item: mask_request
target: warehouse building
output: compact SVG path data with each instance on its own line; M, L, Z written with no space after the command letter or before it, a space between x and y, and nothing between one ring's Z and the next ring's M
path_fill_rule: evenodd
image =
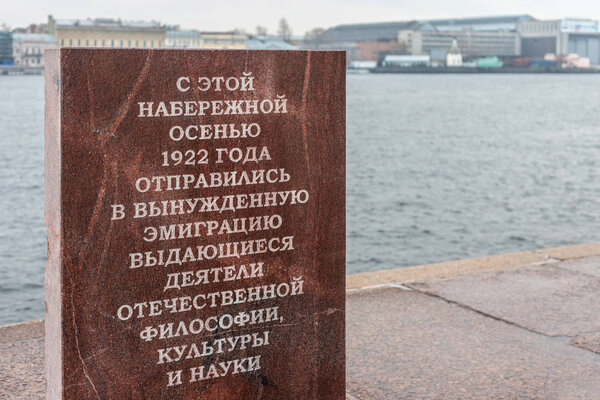
M512 57L520 55L520 40L517 32L503 31L487 32L468 29L460 31L437 31L433 30L399 31L399 41L407 44L407 49L410 54L417 55L429 55L435 60L445 60L448 51L451 47L453 42L456 41L462 55L467 58L494 56Z
M599 22L587 19L564 19L560 20L537 20L525 21L519 24L518 28L518 32L521 38L522 55L529 57L542 57L547 54L555 54L561 56L565 56L569 54L577 54L581 57L589 58L591 65L600 65L600 35L598 23Z
M532 16L526 15L430 20L420 20L380 23L339 25L325 31L320 38L320 48L352 49L350 60L370 60L375 58L374 51L390 54L430 55L432 59L445 60L446 54L455 39L459 47L466 57L487 56L512 56L519 55L521 43L517 33L517 26L522 22L532 20Z

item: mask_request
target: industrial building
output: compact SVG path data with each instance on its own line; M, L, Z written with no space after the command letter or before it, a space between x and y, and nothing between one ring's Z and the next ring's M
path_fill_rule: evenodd
M424 29L420 30L399 31L399 42L403 43L407 43L407 52L414 55L422 55L427 54L436 60L445 60L448 51L455 40L462 55L467 58L471 58L484 56L497 56L512 57L520 55L520 40L518 33L509 31L478 31L471 29L466 29L459 31L442 31Z
M83 47L114 47L153 48L160 48L165 46L167 27L157 22L133 21L127 21L101 18L80 20L55 20L52 16L48 16L48 33L54 36L58 46Z
M534 19L529 15L510 16L410 21L380 23L340 25L327 30L319 39L322 48L338 48L351 50L350 61L376 59L373 53L394 54L429 55L436 60L446 60L446 54L455 39L464 57L493 56L516 56L520 54L521 43L517 31L519 23Z
M506 62L508 66L525 66L535 60L536 65L546 58L548 66L551 60L547 57L553 57L557 66L584 68L587 65L600 67L600 33L598 21L585 19L538 20L529 15L522 15L430 20L419 20L377 23L339 25L325 31L318 40L320 49L343 49L347 51L348 64L359 62L376 60L381 64L388 55L430 56L432 65L448 64L449 59L454 66L461 63L458 56L470 65L479 59L498 60L497 64ZM454 42L456 44L451 57L447 57Z
M357 24L338 25L325 31L318 41L324 43L345 43L368 42L397 41L399 31L419 31L460 32L466 30L470 30L478 32L516 32L519 24L524 21L534 20L532 16L528 15L511 16L486 17L451 19L429 20L418 20L399 22L392 22Z
M538 20L524 21L518 25L518 32L521 39L522 55L528 57L542 57L548 53L563 56L570 54L576 54L582 57L589 58L591 65L595 66L600 65L600 35L598 23L599 22L587 19L565 19L561 20L550 20L546 21Z
M355 24L339 25L326 30L319 38L319 42L330 44L366 42L374 42L397 41L398 31L413 29L421 24L417 21L409 21L405 22L397 22L375 23Z
M346 51L347 61L349 65L356 61L377 61L380 57L380 53L388 54L386 53L404 52L404 47L398 41L398 31L408 29L419 24L419 21L407 21L404 22L370 23L362 24L353 24L339 25L326 30L320 37L316 45L307 47L323 50L331 50L340 49Z

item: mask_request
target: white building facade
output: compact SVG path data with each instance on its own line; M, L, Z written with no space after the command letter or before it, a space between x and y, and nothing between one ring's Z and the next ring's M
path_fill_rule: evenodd
M56 43L53 35L34 33L13 33L13 54L14 64L18 66L37 67L44 67L44 50L56 47Z

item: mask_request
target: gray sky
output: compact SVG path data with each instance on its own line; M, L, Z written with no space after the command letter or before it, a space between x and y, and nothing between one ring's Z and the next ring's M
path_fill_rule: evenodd
M31 23L46 21L49 13L58 19L67 18L108 17L138 20L157 20L167 24L178 24L185 28L205 30L228 30L240 27L252 33L257 25L266 26L271 33L276 32L278 22L283 16L287 19L295 34L301 34L314 27L330 27L337 24L348 23L473 16L520 14L530 14L538 18L586 17L596 19L600 18L600 1L584 0L555 1L545 0L317 0L175 0L0 0L0 23L6 23L12 27L25 26Z

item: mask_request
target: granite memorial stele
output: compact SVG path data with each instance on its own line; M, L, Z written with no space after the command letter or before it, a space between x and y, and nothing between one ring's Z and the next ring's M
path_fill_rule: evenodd
M62 48L46 52L45 201L49 255L45 281L47 398L52 400L209 399L337 400L345 398L345 53L336 51L296 51L93 49Z

